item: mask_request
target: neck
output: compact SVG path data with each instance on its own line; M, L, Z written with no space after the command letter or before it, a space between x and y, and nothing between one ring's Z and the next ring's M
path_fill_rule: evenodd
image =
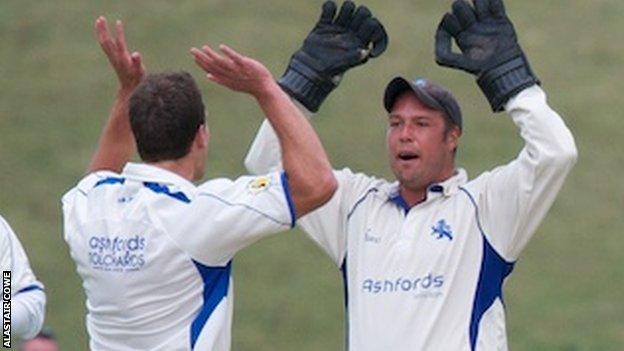
M426 200L427 196L427 190L432 184L444 182L453 176L455 172L454 166L448 169L435 179L427 184L426 185L413 188L408 187L404 184L399 184L399 193L403 199L408 205L410 208Z
M175 160L168 160L149 163L150 165L167 170L180 176L190 181L192 181L195 177L195 169L193 165L187 157L183 157L183 158Z
M422 202L426 199L426 188L419 189L415 190L416 189L410 189L401 184L399 191L400 195L410 208Z

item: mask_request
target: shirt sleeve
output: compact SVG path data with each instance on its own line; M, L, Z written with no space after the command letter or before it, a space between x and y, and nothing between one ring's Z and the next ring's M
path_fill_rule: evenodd
M43 327L46 299L45 293L41 290L36 289L25 292L21 292L12 298L11 307L12 334L21 339L30 339L35 337Z
M338 182L338 187L331 200L320 208L299 219L300 225L313 241L327 253L337 265L342 265L346 248L346 223L350 208L366 191L375 179L359 174L355 174L346 168L345 170L334 172ZM282 169L280 143L271 125L265 120L262 124L251 146L245 159L245 166L250 173L255 174L278 171ZM297 103L299 108L309 119L314 116L302 106Z
M269 122L265 119L262 123L251 145L244 162L247 169L251 174L264 174L278 171L282 169L281 152L280 144L276 134ZM308 119L312 119L314 115L296 100L292 100L298 108Z
M119 174L109 171L104 170L91 173L87 175L78 182L76 186L67 191L61 198L61 204L64 215L64 228L66 228L73 223L68 222L68 215L73 209L73 207L76 202L76 196L80 194L86 196L99 182L103 182L110 179L121 179ZM86 212L86 209L82 210Z
M547 105L545 92L538 86L533 86L523 91L507 103L506 110L520 130L520 134L525 144L518 157L507 165L495 169L479 177L475 182L483 184L478 200L478 208L482 209L481 218L484 232L495 249L507 260L515 261L549 210L577 158L577 152L572 134L566 126L560 116Z
M323 249L338 266L342 265L345 255L347 247L347 227L352 211L369 195L378 189L374 186L376 179L360 173L354 174L350 169L345 169L338 171L333 171L338 182L338 187L332 198L323 206L299 219L299 225L314 242Z
M287 230L294 226L296 217L286 174L281 171L260 176L243 176L234 181L223 179L212 180L200 186L194 197L187 203L179 200L176 205L163 203L170 200L163 198L161 205L166 206L161 213L167 213L164 220L166 230L180 246L194 258L207 265L216 266L224 265L239 251L267 235Z
M41 329L44 320L46 297L45 299L44 286L36 278L31 269L28 259L22 246L17 237L6 221L0 217L0 232L2 251L1 263L3 272L6 270L11 271L11 312L12 334L18 338L23 339L33 338Z
M247 170L252 174L263 174L277 171L282 169L281 154L281 148L276 134L268 121L264 120L261 125L255 138L252 143L244 162Z

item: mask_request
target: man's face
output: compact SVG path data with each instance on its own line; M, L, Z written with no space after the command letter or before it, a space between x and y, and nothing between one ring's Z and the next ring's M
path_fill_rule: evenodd
M440 111L432 109L421 102L412 91L404 93L397 98L389 115L388 120L387 140L390 165L395 176L403 188L414 191L421 191L434 182L440 182L450 177L454 170L454 150L457 146L460 133L459 129L454 126L446 133L445 115Z

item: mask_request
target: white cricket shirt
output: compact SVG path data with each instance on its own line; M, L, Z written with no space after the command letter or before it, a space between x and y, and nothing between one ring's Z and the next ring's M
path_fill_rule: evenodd
M231 262L235 253L264 236L291 228L295 220L287 179L283 172L256 177L242 177L235 180L215 179L198 186L173 173L150 165L128 163L121 174L105 171L89 174L63 197L64 235L86 292L88 313L86 318L91 350L229 350L233 303L231 271Z
M46 298L43 284L37 280L31 269L27 256L19 240L7 222L0 215L0 267L2 271L11 271L11 335L16 338L25 339L34 337L41 329L44 321ZM4 298L0 298L3 304Z
M348 349L354 351L462 351L508 350L502 288L522 250L548 211L576 159L576 149L572 135L558 115L548 107L544 93L538 85L525 90L508 102L506 109L519 129L525 144L518 157L508 164L484 173L470 182L461 168L449 180L430 186L425 201L409 209L399 194L398 183L353 173L347 169L335 172L340 186L328 204L298 220L301 227L342 269L345 282L348 323ZM267 152L258 149L274 143L269 129L264 129L254 143L246 162L251 171L275 167L276 156L260 157Z

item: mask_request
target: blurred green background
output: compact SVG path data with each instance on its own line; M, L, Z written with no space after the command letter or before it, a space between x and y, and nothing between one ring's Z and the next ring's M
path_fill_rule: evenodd
M261 118L259 109L249 97L231 92L206 81L188 53L190 46L225 43L266 63L275 75L281 74L290 56L316 21L322 1L268 1L216 0L192 1L32 1L4 0L0 2L0 168L0 210L23 241L36 274L46 284L48 296L47 324L54 329L64 350L85 350L87 343L84 321L84 296L61 233L60 196L82 176L98 138L115 93L116 79L93 37L93 22L98 15L125 20L129 47L142 52L148 71L189 70L201 84L213 133L208 175L234 177L243 172L242 160ZM624 350L624 272L623 255L624 163L622 133L624 122L622 98L624 50L621 39L624 4L621 0L552 0L548 1L507 1L506 5L524 47L549 96L550 103L562 115L574 133L580 153L579 161L550 213L521 258L505 290L508 313L508 328L511 350ZM465 123L458 161L472 176L514 158L522 145L514 126L504 115L494 117L470 75L437 67L433 60L433 35L441 15L450 8L450 0L369 0L365 2L384 23L392 41L385 55L349 73L319 112L315 124L336 168L348 167L374 175L391 177L385 158L385 123L381 100L384 85L395 75L426 76L452 88L463 107ZM339 350L343 348L343 313L341 277L328 258L297 230L265 240L240 253L234 262L236 292L233 350Z

